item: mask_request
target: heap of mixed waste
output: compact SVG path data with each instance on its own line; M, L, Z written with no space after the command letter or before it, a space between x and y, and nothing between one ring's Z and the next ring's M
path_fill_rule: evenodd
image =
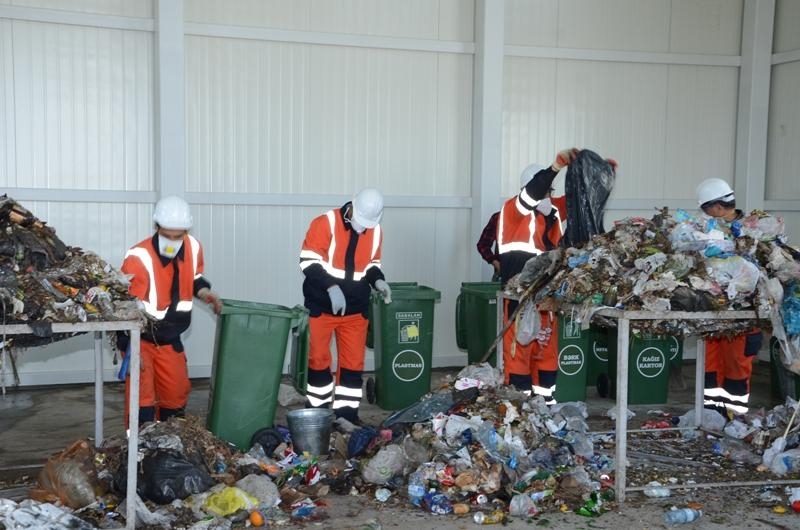
M727 228L710 218L697 218L680 209L673 215L665 208L650 219L628 218L615 223L613 230L596 236L581 246L547 252L529 260L522 272L508 283L507 292L554 309L572 310L587 327L597 309L608 307L629 310L645 310L664 318L631 322L635 327L654 333L682 336L688 334L710 335L739 333L756 327L769 328L782 345L785 365L800 374L800 252L786 244L783 219L756 210ZM702 311L723 312L729 310L750 310L759 316L750 320L732 320L716 319L694 320L670 318L669 311ZM613 320L596 319L607 325L614 325Z
M64 334L49 334L43 329L47 323L128 320L143 320L143 314L135 300L128 293L128 280L96 254L63 244L54 230L5 194L0 199L0 301L2 305L4 324L31 324L41 331L38 335L16 335L8 341L15 347L28 347L52 342L68 337Z

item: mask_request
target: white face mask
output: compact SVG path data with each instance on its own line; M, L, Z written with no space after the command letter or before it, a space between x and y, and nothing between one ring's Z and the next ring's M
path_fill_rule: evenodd
M547 216L551 213L553 209L551 201L549 197L541 200L537 205L537 206L534 208L545 216Z
M365 231L365 227L361 226L354 218L351 218L350 223L352 227L356 232L360 234L364 232Z
M160 235L158 237L159 251L160 255L167 258L174 258L177 254L181 248L183 243L183 238L177 241L171 240Z

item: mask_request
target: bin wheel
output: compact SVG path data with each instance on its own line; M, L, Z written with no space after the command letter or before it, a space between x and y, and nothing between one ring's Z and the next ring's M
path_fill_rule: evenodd
M366 380L366 394L367 400L370 404L374 404L376 399L376 381L371 377Z
M260 444L264 450L266 455L270 456L279 445L284 442L284 438L279 430L272 428L262 428L254 433L251 438L251 447L256 443Z
M610 380L608 374L602 373L597 376L596 386L598 393L600 397L605 398L609 397L610 393Z

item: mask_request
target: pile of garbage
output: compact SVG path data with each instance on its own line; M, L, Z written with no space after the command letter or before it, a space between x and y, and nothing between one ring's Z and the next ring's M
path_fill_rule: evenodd
M30 324L36 334L8 336L6 345L21 348L41 345L68 338L70 334L54 334L49 331L49 323L70 323L94 321L144 320L145 316L138 303L129 295L127 278L94 253L66 245L57 237L56 231L6 195L0 196L0 300L2 307L4 324Z
M295 454L288 429L278 427L283 437L266 448L257 443L243 453L209 433L195 417L143 425L140 438L136 513L138 526L153 528L229 528L239 523L250 526L300 524L328 519L329 493L358 497L373 503L399 502L402 506L436 515L456 514L483 524L505 522L511 518L528 521L550 514L571 512L585 517L598 517L615 507L613 430L589 430L585 402L545 405L541 397L528 396L502 384L502 373L487 364L467 366L458 375L412 405L389 416L380 426L357 426L339 418L327 455ZM670 489L685 484L690 488L695 477L680 475L675 466L686 467L692 463L687 444L698 446L704 482L718 480L710 471L736 465L750 481L758 469L766 477L800 477L800 452L796 402L788 398L787 404L746 419L730 419L706 409L701 420L702 430L694 430L694 410L677 417L658 415L645 421L639 434L631 433L628 469L628 486L645 486L645 496L670 496ZM41 525L57 515L72 528L113 528L125 525L127 443L124 437L106 439L99 450L82 440L47 461L29 501L0 503L0 514L7 521L35 520ZM672 442L681 444L674 457L654 455L641 467L636 436L658 442L647 447L662 450ZM619 411L607 411L611 422ZM688 428L682 431L667 430L675 426Z
M583 245L546 252L529 260L522 272L507 283L507 292L523 301L575 313L575 318L587 328L597 310L609 307L628 310L642 310L662 315L662 319L633 321L632 326L651 333L684 336L689 334L724 335L740 333L756 327L770 328L781 344L784 355L783 362L793 372L800 373L800 252L786 244L783 219L756 210L727 228L712 218L699 218L679 209L673 216L666 207L649 219L638 217L617 221L611 231L593 237ZM759 316L750 320L685 320L668 317L671 311L722 311L749 310ZM615 325L614 320L598 318L594 321L607 326Z

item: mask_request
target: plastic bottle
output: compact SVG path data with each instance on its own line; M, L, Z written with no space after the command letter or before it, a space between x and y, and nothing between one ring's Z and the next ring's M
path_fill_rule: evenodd
M490 513L482 512L476 512L473 517L474 522L481 525L498 524L503 523L505 519L505 513L501 510L496 510Z
M679 509L671 510L664 514L664 521L668 524L681 524L694 521L702 516L702 511L690 508L683 508Z
M658 482L654 481L647 484L643 491L646 496L651 497L669 497L671 494L670 489L662 485Z
M408 484L407 489L410 502L419 507L426 492L426 488L421 472L415 471L410 474L408 478Z

